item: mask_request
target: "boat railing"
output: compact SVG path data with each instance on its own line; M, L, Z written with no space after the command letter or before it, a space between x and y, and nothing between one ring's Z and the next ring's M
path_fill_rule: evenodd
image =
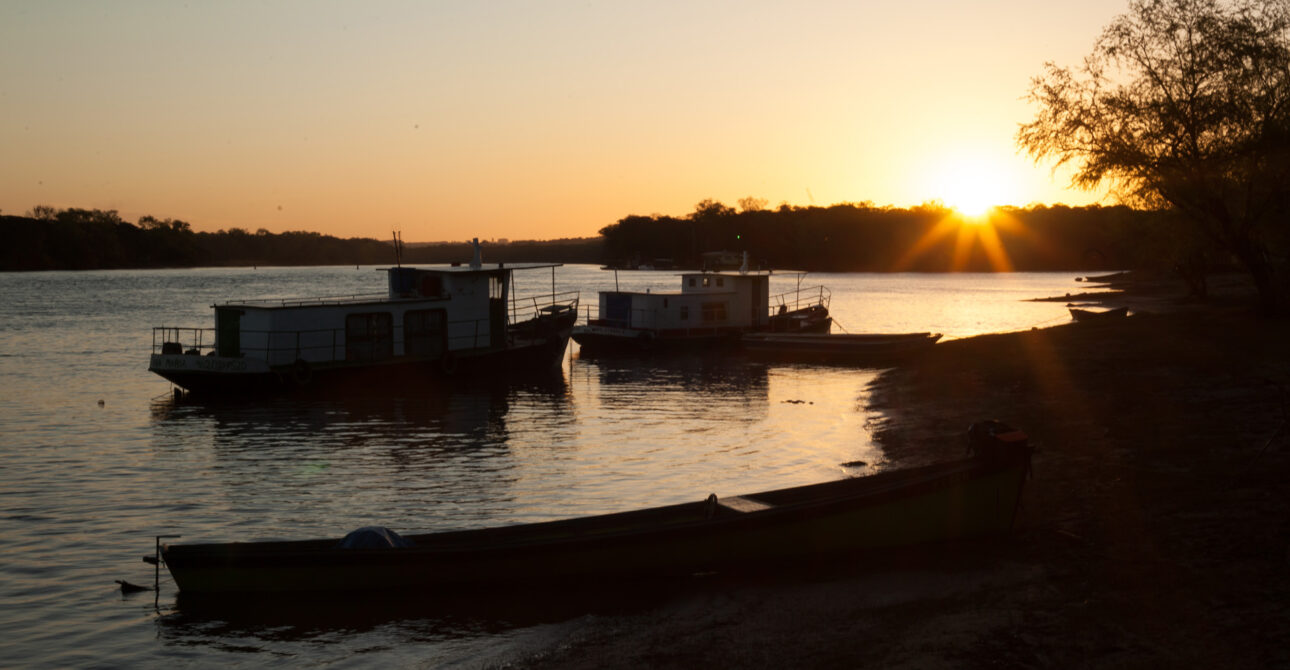
M580 292L573 290L556 293L546 293L523 297L518 297L511 301L511 324L571 310L576 312L579 304Z
M152 352L157 354L174 355L178 354L201 355L214 351L215 345L215 328L202 328L161 326L153 328L152 341Z
M388 293L373 293L312 297L284 298L258 298L225 302L224 305L240 305L270 307L295 307L325 305L333 305L382 301L390 299Z
M401 324L392 324L391 332L357 338L349 336L345 328L291 330L238 330L238 357L264 360L269 366L286 366L302 360L309 363L372 362L395 358L394 342L403 342L403 354L407 355L410 345ZM494 343L489 318L449 321L444 324L442 339L430 338L421 344L424 348L418 356L433 359L448 351L490 348ZM166 355L216 355L218 348L215 328L158 326L153 328L152 353ZM576 300L568 309L576 309ZM443 347L434 346L439 341Z
M807 288L798 288L770 297L768 306L771 315L784 312L788 312L818 306L828 309L831 298L831 292L825 287L821 285Z

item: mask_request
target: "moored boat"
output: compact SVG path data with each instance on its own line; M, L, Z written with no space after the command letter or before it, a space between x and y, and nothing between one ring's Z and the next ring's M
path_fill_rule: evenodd
M858 364L891 362L915 355L932 347L942 336L938 333L915 333L886 334L792 333L750 333L742 336L742 345L749 354L763 358L808 362L840 364Z
M1127 316L1129 310L1127 306L1104 310L1091 310L1072 307L1068 308L1073 320L1077 322L1092 322L1116 319L1122 317Z
M693 272L681 274L681 292L600 291L597 316L574 328L572 334L584 355L712 348L737 348L741 334L752 332L828 332L832 322L828 309L830 294L823 286L796 289L776 295L770 295L770 273L740 271L736 272Z
M519 585L605 586L635 580L685 576L708 571L731 572L790 561L862 556L883 549L1005 533L1011 528L1029 466L1031 450L1024 434L996 422L984 422L969 429L969 442L974 455L961 460L843 480L722 498L712 495L703 500L634 511L538 523L403 536L381 529L361 529L344 538L297 541L162 545L161 556L182 594L209 595L338 591L355 592L442 590Z
M555 292L554 264L483 265L478 259L468 266L421 267L387 267L387 293L341 297L232 301L214 305L214 328L155 326L149 369L187 391L204 394L299 390L343 383L415 384L446 375L507 373L520 370L551 370L561 363L577 313L578 292ZM551 290L521 298L513 294L513 272L551 269Z

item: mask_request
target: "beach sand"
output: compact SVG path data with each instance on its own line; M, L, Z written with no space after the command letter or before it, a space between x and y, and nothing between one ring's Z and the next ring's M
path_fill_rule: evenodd
M871 387L871 406L886 417L872 428L892 468L960 457L968 424L994 418L1025 430L1038 450L1013 534L1001 539L927 547L861 566L803 568L802 575L712 581L639 609L579 616L519 642L490 664L523 667L862 667L907 668L1020 667L1290 667L1290 516L1286 482L1290 467L1290 429L1285 424L1290 398L1290 321L1258 318L1250 293L1238 277L1217 281L1210 301L1189 303L1172 281L1127 283L1102 303L1131 306L1130 318L943 342L918 360L882 373Z

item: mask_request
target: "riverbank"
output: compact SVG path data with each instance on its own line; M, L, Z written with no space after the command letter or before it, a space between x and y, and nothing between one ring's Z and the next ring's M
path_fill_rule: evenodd
M1184 301L1180 287L1167 281L1121 286L1105 303L1130 305L1135 315L1116 321L963 339L940 344L915 363L883 373L871 387L870 405L886 417L873 431L894 468L950 458L961 453L952 438L977 419L996 418L1025 429L1039 449L1014 533L1002 541L935 548L893 564L791 580L704 588L643 612L595 618L559 628L506 664L572 667L632 666L875 667L1269 667L1290 665L1290 527L1284 482L1290 471L1290 439L1284 422L1290 388L1290 323L1259 319L1239 281L1224 285L1206 304Z

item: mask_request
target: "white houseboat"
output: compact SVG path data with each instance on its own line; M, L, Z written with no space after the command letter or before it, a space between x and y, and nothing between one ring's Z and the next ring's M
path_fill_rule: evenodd
M559 369L577 313L578 292L556 293L554 269L561 264L484 265L476 261L467 266L387 268L388 293L336 298L253 300L215 304L215 328L154 327L149 370L194 393L231 393L290 390L336 383L416 383L444 375ZM522 299L512 296L512 272L551 268L551 291Z
M607 353L714 347L738 347L742 334L753 332L828 332L832 321L828 311L830 293L822 286L800 288L801 273L797 273L799 288L777 295L770 295L770 273L734 272L694 272L681 274L682 289L679 293L608 291L599 292L598 318L588 318L586 325L574 327L572 336L585 356Z

